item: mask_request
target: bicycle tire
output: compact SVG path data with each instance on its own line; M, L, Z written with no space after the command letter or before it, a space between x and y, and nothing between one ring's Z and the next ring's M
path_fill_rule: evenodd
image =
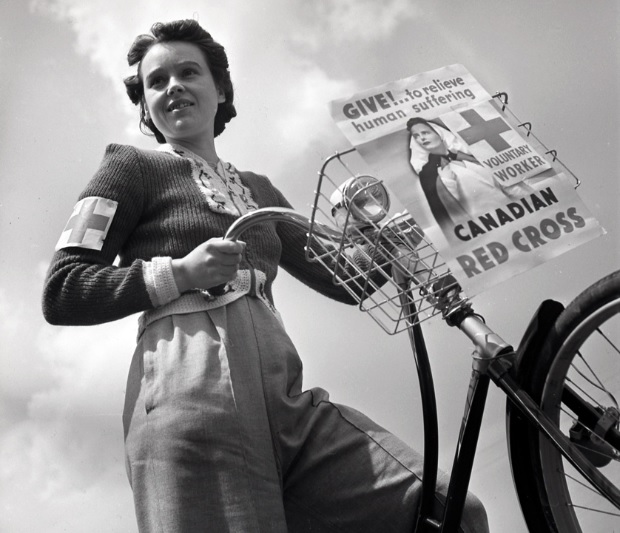
M592 438L592 433L574 413L561 396L567 384L591 405L596 405L612 414L617 413L620 396L620 319L620 270L600 280L585 290L561 313L548 333L542 349L538 354L529 353L520 363L517 376L521 386L564 433L573 434L572 442L576 444L592 463L616 487L620 484L620 452L617 443L610 445L608 432L603 438ZM605 499L571 467L551 442L534 427L514 412L517 408L509 407L509 434L512 466L517 490L526 522L530 531L547 531L564 533L620 530L620 508ZM618 420L612 418L610 425L613 438L618 438ZM600 332L607 336L599 337ZM597 499L596 505L590 502Z

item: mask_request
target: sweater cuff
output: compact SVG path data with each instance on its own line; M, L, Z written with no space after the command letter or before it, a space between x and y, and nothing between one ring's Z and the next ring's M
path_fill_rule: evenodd
M160 307L180 297L180 293L175 282L172 269L172 261L171 257L155 257L150 261L143 263L143 273L146 286L149 296L154 307Z

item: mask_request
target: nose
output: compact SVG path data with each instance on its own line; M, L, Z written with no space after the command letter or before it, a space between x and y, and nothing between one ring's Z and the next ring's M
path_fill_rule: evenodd
M180 83L175 79L171 79L167 90L167 94L170 96L178 92L183 92L184 88L182 84Z

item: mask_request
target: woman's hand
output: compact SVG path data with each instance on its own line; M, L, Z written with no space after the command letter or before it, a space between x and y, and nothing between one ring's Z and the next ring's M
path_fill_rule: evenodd
M213 238L200 245L183 258L172 260L172 270L178 290L182 293L191 289L208 289L229 282L235 278L245 247L245 242L225 240L221 238Z

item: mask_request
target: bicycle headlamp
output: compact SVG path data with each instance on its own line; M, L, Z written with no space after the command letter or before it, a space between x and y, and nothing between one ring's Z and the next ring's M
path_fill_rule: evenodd
M383 183L375 177L367 175L361 175L348 179L333 192L329 200L332 205L332 215L341 227L348 212L355 223L376 224L387 216L390 206L390 197Z

